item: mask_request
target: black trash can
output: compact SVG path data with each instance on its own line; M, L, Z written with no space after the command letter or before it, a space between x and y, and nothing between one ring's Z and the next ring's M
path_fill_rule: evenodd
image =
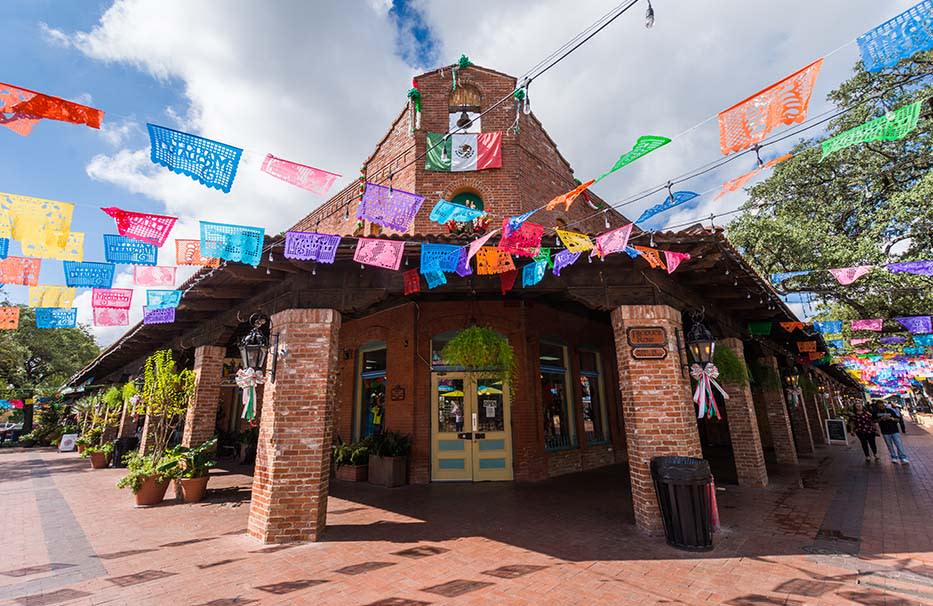
M700 458L673 456L653 457L650 466L668 544L678 548L693 551L706 551L713 548L712 535L713 530L711 493L712 485L712 476L708 462Z
M125 437L115 440L113 444L112 463L113 467L125 468L126 466L123 459L125 455L132 451L137 449L139 445L139 440L135 437Z

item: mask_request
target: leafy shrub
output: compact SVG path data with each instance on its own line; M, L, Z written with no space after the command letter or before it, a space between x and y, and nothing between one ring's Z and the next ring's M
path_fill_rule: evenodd
M409 436L400 433L396 431L390 431L371 436L370 454L382 457L399 457L408 455L411 447Z
M134 494L139 491L144 481L151 477L156 477L158 481L164 481L173 479L173 475L162 473L158 470L156 463L150 455L144 456L135 451L128 454L123 458L127 466L127 475L120 479L116 486L119 488L131 488Z
M748 371L745 364L732 349L724 345L717 344L713 358L713 362L719 371L719 379L721 383L736 385L746 385L748 382Z
M368 438L359 442L347 444L341 442L334 446L333 459L335 467L346 465L354 466L366 464L368 461L372 440Z
M491 329L477 326L472 326L460 332L448 342L440 354L449 365L461 366L467 369L498 369L498 374L504 384L510 383L516 368L514 352L507 339Z
M157 466L159 473L166 476L186 478L196 478L208 475L210 469L216 466L213 455L217 445L217 438L215 437L195 447L187 447L180 445L168 449L162 457Z

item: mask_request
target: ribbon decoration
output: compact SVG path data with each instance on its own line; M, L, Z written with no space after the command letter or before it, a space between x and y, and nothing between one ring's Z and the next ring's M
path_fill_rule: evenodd
M77 124L84 124L92 128L100 129L104 112L98 109L8 84L0 83L0 124L22 136L29 136L36 122L42 119L49 119Z
M182 294L182 290L146 290L147 301L146 306L150 310L166 308L175 308L181 303Z
M72 308L77 289L63 286L37 285L29 288L29 307L36 307L61 308Z
M866 319L862 320L853 320L850 325L852 331L873 331L880 332L883 328L883 319Z
M501 274L515 270L515 266L510 254L493 246L482 246L476 255L476 275L490 275Z
M261 227L256 227L200 221L200 250L210 257L239 262L257 267L261 261L265 230Z
M808 106L814 85L823 63L822 58L723 111L719 114L720 142L722 154L726 155L743 150L760 142L773 130L783 124L788 125L803 122L806 118Z
M251 422L255 417L255 386L264 383L265 379L262 372L252 368L240 368L236 374L236 383L239 388L243 390L243 399L244 409L241 418Z
M134 268L134 284L140 286L166 286L170 287L174 286L176 278L176 267L172 266L146 266L136 265Z
M429 220L443 225L451 221L462 223L468 222L476 219L485 214L485 211L454 203L441 199L437 203L431 211L429 216Z
M26 256L60 260L79 261L84 261L84 246L85 234L80 232L71 232L64 236L64 244L61 244L62 238L58 232L49 232L49 241L45 243L33 242L22 242L22 253Z
M667 267L667 273L672 274L682 262L690 260L691 257L689 253L685 253L669 251L664 251L665 259Z
M92 288L92 300L91 302L92 308L110 308L129 309L131 305L133 294L133 289L110 289Z
M613 167L596 179L597 182L619 169L637 160L651 152L671 142L671 139L663 136L652 136L640 136L630 151L622 155L613 166Z
M242 149L212 140L153 124L147 124L151 146L151 161L176 173L186 175L205 186L229 193L236 175L238 164L242 154Z
M176 239L176 264L180 266L196 266L219 267L221 259L215 258L205 257L201 255L200 240Z
M510 224L510 217L505 217L502 224L502 236L498 245L500 251L518 256L535 257L539 252L544 229L542 225L525 221L516 228Z
M129 326L129 310L125 309L104 307L93 308L93 324L96 326Z
M286 235L284 254L285 258L331 264L335 261L336 253L342 237L335 235L310 232L288 231Z
M522 270L522 287L534 286L542 280L545 274L547 266L547 261L535 261L524 266Z
M317 195L325 195L340 175L332 173L308 166L279 158L271 154L267 154L261 166L262 171L290 184L306 190Z
M553 256L553 267L552 272L555 276L559 276L562 269L573 264L578 260L582 253L580 252L573 252L568 249L560 251Z
M724 399L729 399L728 395L722 388L715 379L719 376L718 368L711 362L702 367L696 363L692 363L690 370L690 375L698 383L693 395L693 400L698 406L698 418L721 418L713 390L714 386Z
M0 307L0 330L14 330L19 327L20 309L18 306L6 306L4 307Z
M67 245L71 227L74 205L70 203L43 199L34 197L0 192L0 215L10 222L0 227L0 237L8 237L25 243L40 246L63 247Z
M9 256L4 259L0 260L0 284L22 285L27 286L37 286L40 270L41 260L36 258L32 258Z
M408 230L423 203L425 198L416 194L367 182L362 200L357 209L357 218L368 220L372 222L397 231L404 232Z
M643 212L635 222L636 224L641 223L654 216L661 213L683 204L698 197L698 193L687 191L678 191L667 196L663 202L647 209Z
M403 294L406 296L418 293L421 291L420 278L419 270L417 268L408 270L403 273Z
M931 324L931 316L914 316L912 317L895 317L894 319L906 329L913 334L926 334L933 333L933 324Z
M857 144L878 141L889 141L900 140L916 129L919 120L920 112L923 101L917 101L887 114L845 131L821 143L821 160L835 152Z
M835 278L840 285L849 285L856 281L859 278L870 272L873 266L867 265L835 269L828 270Z
M105 213L114 218L118 232L122 236L148 243L157 247L162 247L177 220L177 217L128 211L114 207L100 208Z
M105 258L107 262L124 264L145 265L153 266L157 264L158 248L154 245L124 236L112 234L104 234L104 240Z
M77 308L64 309L60 308L35 308L35 316L36 328L42 329L65 328L76 328Z
M354 261L363 264L398 271L404 252L405 241L364 238L359 238L354 255Z
M63 261L66 285L74 287L90 287L111 288L115 269L114 263L88 262L79 262Z
M587 235L576 232L562 230L558 228L556 233L561 242L569 252L578 253L593 249L593 243Z
M857 40L865 70L869 72L875 72L894 66L901 60L909 57L918 52L933 49L933 0L924 0L915 6L861 35Z
M546 210L550 211L562 204L564 205L564 210L569 211L570 207L577 197L596 182L595 178L588 181L583 183L582 183L572 190L564 194L557 196L547 203Z
M144 305L143 310L143 324L165 324L174 323L176 310L175 307L155 308L154 310Z

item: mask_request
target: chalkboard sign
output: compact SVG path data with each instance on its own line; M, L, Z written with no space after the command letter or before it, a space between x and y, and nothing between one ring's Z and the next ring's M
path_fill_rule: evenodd
M827 434L828 434L830 443L837 443L848 444L845 419L826 419Z

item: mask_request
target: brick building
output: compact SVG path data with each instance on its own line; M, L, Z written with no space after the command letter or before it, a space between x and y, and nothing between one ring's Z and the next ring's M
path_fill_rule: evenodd
M465 244L475 237L472 224L461 235L427 218L438 199L468 203L487 212L493 224L535 208L576 186L572 169L533 114L517 116L512 101L493 107L494 102L515 90L515 78L479 66L461 70L454 90L449 67L416 77L423 98L419 129L406 107L363 165L364 178L428 198L407 234L355 219L361 184L354 181L293 228L345 236L333 265L285 259L280 236L266 240L267 254L258 268L230 263L200 271L186 283L174 325L137 325L71 380L71 385L102 384L135 376L151 351L168 346L197 372L198 386L186 420L184 443L199 443L219 428L238 428L239 394L229 378L236 368L237 344L253 311L271 315L275 347L266 368L276 365L275 379L263 387L249 533L267 543L318 539L324 530L333 441L354 441L381 429L401 431L412 438L408 481L532 481L620 462L628 462L638 527L654 532L661 526L647 464L652 457L664 454L701 456L708 445L719 444L730 451L739 484L766 486L765 451L790 464L825 441L822 426L841 384L820 369L807 370L828 398L805 397L800 406L788 406L780 380L728 386L723 420L697 422L684 344L691 310L705 309L705 320L722 345L756 368L770 369L777 378L797 363L792 334L752 337L745 328L750 320L794 320L768 283L746 264L717 228L695 227L651 236L657 248L690 253L691 259L671 275L621 253L578 263L530 288L515 288L503 296L497 276L454 277L444 286L405 297L401 272L362 267L352 260L355 236L405 239L405 270L419 264L420 242ZM428 132L443 133L466 114L471 132L502 132L502 167L472 172L435 172L424 169ZM508 339L518 363L513 383L504 385L492 372L473 372L447 365L440 352L449 339L471 324L489 327ZM565 226L593 235L630 222L591 193L568 210L538 211L533 220L549 228ZM631 337L644 328L658 339L650 354ZM635 230L634 242L648 245L649 236ZM546 235L543 246L561 247L554 235Z

